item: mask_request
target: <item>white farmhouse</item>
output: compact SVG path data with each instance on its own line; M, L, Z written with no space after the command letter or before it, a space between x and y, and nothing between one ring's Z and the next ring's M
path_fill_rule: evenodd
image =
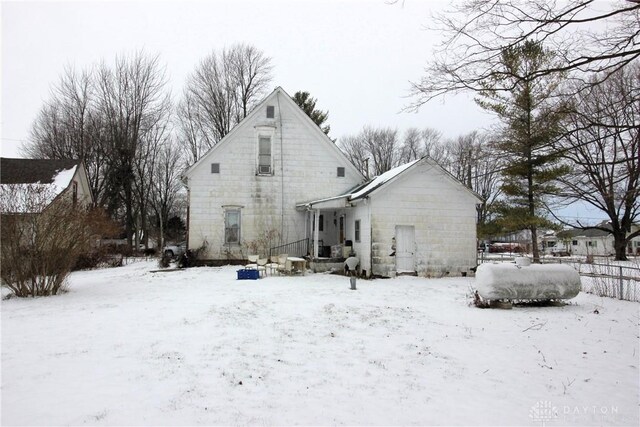
M476 267L476 206L480 201L477 196L427 157L398 167L368 182L339 149L297 105L283 89L278 87L226 136L184 174L189 199L188 222L188 245L190 249L202 248L203 259L219 263L243 260L250 254L273 255L280 253L310 257L312 269L319 271L342 265L342 259L352 252L360 259L359 270L364 275L393 276L400 273L427 275L465 275Z

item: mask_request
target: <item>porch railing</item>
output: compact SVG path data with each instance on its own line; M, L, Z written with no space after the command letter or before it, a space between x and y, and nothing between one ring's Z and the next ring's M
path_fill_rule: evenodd
M296 256L303 257L309 254L309 237L301 240L270 248L269 251L269 257L274 256L280 254L287 254L291 256Z

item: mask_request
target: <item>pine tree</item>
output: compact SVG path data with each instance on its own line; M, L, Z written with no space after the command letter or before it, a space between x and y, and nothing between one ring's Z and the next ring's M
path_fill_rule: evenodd
M297 91L292 98L294 101L321 129L327 136L330 130L330 125L323 125L328 118L328 111L326 112L316 109L316 104L317 100L311 96L309 92L303 91Z
M539 249L537 243L538 228L553 226L544 216L545 197L558 192L553 182L567 171L559 163L559 154L552 147L561 132L561 123L567 109L563 102L557 101L554 95L560 84L561 76L555 75L532 77L536 70L551 66L555 59L553 53L548 51L539 42L527 41L520 45L503 49L501 64L502 69L496 73L503 84L505 79L509 80L510 91L504 94L490 89L496 87L495 82L490 80L485 83L486 90L481 93L481 98L476 100L481 107L496 114L502 125L500 136L495 143L497 155L506 160L503 175L502 191L505 199L498 205L499 221L505 231L529 230L531 235L534 261L539 262Z

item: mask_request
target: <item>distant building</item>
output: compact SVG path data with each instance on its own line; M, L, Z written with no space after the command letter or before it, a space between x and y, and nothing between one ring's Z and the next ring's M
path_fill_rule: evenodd
M93 199L86 172L82 162L78 160L60 159L24 159L0 158L0 211L3 215L12 214L36 214L47 208L51 204L58 200L66 199L73 205L89 205L93 203Z
M613 236L610 232L600 229L584 229L574 228L561 231L544 237L544 253L551 255L567 255L586 256L590 255L603 256L613 256L615 253L614 240ZM628 242L627 251L628 254L640 255L640 237L635 237ZM597 226L611 230L611 224L604 221ZM635 224L630 232L635 232L639 226Z

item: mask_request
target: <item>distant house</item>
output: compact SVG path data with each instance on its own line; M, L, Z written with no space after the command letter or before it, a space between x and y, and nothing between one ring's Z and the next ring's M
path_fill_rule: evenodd
M86 172L81 161L64 159L24 159L0 158L0 211L3 215L14 214L37 214L57 200L67 199L73 205L91 205L93 199Z
M545 236L544 250L545 254L567 254L581 256L593 255L600 256L611 256L615 254L614 239L611 233L601 229L587 229L571 228L551 235ZM640 255L640 236L629 240L627 248L627 253ZM610 224L605 221L597 226L611 229ZM631 233L638 229L638 225L633 225Z
M278 87L223 139L184 173L184 180L188 188L188 248L203 248L204 259L219 262L246 259L248 254L259 252L263 255L278 253L310 257L312 268L318 271L342 265L341 261L352 252L360 259L359 271L367 275L392 276L401 273L428 275L464 275L476 266L476 205L481 202L477 196L431 160L426 158L398 167L370 181L365 178L317 125L301 110L284 90Z

